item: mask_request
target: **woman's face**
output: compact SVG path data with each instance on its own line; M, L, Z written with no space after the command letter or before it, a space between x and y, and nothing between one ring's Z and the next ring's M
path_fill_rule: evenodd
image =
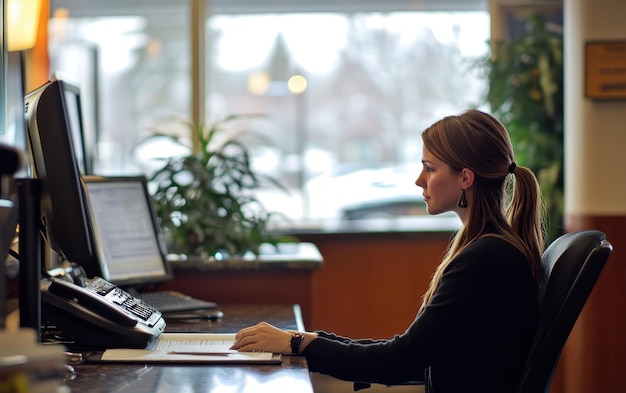
M461 210L458 206L458 202L461 194L461 188L463 176L461 172L455 170L434 156L429 150L424 147L422 160L423 166L422 171L414 183L423 189L423 194L428 213L434 215L450 211L454 211L463 219L461 215L466 209Z

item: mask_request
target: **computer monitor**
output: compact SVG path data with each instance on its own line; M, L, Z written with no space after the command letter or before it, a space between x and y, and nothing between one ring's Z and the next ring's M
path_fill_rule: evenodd
M41 205L43 223L50 247L68 261L76 263L84 267L88 276L98 275L98 263L91 226L87 212L84 192L73 137L74 133L68 110L66 91L63 81L56 80L47 82L24 97L28 148L33 175L41 181Z
M166 248L156 216L152 199L148 191L146 178L142 176L108 177L86 176L84 181L88 203L88 209L95 236L96 249L99 256L101 276L107 280L121 287L131 286L136 287L148 284L157 284L172 279L172 271L166 257Z

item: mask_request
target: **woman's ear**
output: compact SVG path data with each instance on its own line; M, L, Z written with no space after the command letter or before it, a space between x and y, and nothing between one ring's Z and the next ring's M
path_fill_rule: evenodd
M475 175L474 171L468 168L463 168L461 171L461 186L463 189L467 189L471 187L474 183Z

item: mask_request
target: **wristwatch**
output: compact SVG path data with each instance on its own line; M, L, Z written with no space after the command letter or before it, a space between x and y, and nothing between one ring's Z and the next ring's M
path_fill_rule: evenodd
M297 355L299 354L300 350L300 344L302 343L303 339L303 334L299 332L293 332L291 338L290 343L292 351L292 354Z

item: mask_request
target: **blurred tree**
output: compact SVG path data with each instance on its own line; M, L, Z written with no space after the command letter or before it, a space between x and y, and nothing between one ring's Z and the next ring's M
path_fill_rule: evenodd
M451 24L450 29L458 33L455 40L443 42L426 26L412 35L386 27L375 27L367 17L355 15L350 20L346 45L342 51L331 96L327 97L324 105L332 110L337 123L342 125L341 144L360 143L365 146L365 140L375 141L368 145L378 151L361 151L361 160L375 162L372 158L377 158L379 162L392 162L415 161L415 154L407 154L407 149L414 148L421 152L419 132L444 115L454 114L479 103L484 92L486 82L473 67L472 59L461 52L458 27ZM342 159L347 161L351 158L344 155Z
M515 148L518 164L529 167L536 173L541 186L549 219L548 228L548 243L563 233L563 206L564 202L563 179L563 39L561 27L548 23L540 16L530 16L525 22L525 33L511 39L494 42L491 55L483 60L481 65L487 73L489 89L486 98L494 114L499 117L509 131Z

